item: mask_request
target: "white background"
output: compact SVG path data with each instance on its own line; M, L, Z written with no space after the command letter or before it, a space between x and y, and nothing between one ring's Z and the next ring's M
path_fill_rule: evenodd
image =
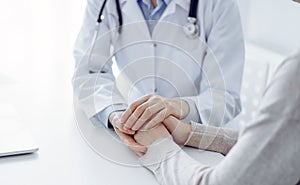
M295 50L300 49L300 4L295 3L291 0L238 0L240 7L243 20L244 31L247 41L253 42L263 47L265 47L278 53L286 55Z

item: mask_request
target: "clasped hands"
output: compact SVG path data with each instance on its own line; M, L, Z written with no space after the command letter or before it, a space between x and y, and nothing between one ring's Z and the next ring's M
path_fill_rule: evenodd
M189 105L184 100L173 98L166 98L156 95L151 95L145 96L131 104L126 111L113 112L109 118L110 122L113 126L117 134L124 143L136 154L141 157L147 152L147 147L157 140L163 138L172 138L175 142L179 144L183 144L187 139L191 129L190 125L182 123L180 120L187 116L189 112Z

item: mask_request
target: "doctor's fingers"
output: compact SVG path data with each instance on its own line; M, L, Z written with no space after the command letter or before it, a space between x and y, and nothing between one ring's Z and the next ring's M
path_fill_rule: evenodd
M131 115L136 109L137 108L148 100L152 95L147 95L138 100L132 103L122 115L121 120L122 123L125 123Z
M131 128L133 131L137 131L138 130L149 120L151 121L153 117L157 117L154 115L158 115L161 111L165 110L165 105L161 103L157 103L159 104L155 104L145 109L142 115L135 123L131 123Z
M150 106L149 105L148 102L144 102L144 103L135 109L135 110L130 116L127 120L127 121L123 123L127 129L130 129L135 122L139 119L144 112L146 108Z
M131 130L126 129L122 123L121 125L120 119L115 117L112 121L112 125L120 131L124 133L132 135L136 133L135 132Z
M153 118L142 128L146 130L154 128L156 125L162 123L166 118L170 116L170 114L169 114L167 109L164 109L162 110L153 117Z
M126 127L122 125L118 125L120 126L116 126L121 132L129 135L134 135L135 133L135 131L128 129L124 128Z

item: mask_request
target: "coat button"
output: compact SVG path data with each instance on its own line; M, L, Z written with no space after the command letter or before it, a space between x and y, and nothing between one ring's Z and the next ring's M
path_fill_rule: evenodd
M158 90L156 87L154 90L155 94Z
M155 47L157 47L157 44L155 43L152 45Z

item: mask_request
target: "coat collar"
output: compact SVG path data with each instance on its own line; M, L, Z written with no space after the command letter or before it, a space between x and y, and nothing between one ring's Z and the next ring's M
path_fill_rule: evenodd
M138 4L137 0L120 0L120 2L122 9L122 13L123 15L127 15L128 19L128 23L135 23L140 22L139 26L136 27L136 29L140 30L141 37L142 36L148 39L152 38L151 37L148 27L143 14ZM171 0L160 19L158 20L160 21L165 20L163 19L169 15L174 14L176 10L176 6L180 6L182 8L187 11L187 17L188 15L189 7L190 5L188 0ZM153 35L154 34L156 27L153 31ZM159 25L157 24L156 28Z
M147 8L151 8L148 6L151 6L151 4L150 0L141 0L137 0L138 3L140 3L140 1L142 1L144 5L145 4L149 7ZM165 3L167 5L171 4L169 3L173 1L171 0L162 0L157 2L158 3L162 2Z
M137 0L119 0L122 7L123 13L128 15L133 16L137 18L139 17L139 20L143 20L144 18L142 14L140 14L140 8L138 4ZM176 6L179 6L187 11L189 11L189 3L191 3L187 0L165 0L168 5L168 6L166 9L162 18L168 15L175 13L176 9ZM135 11L138 11L136 14Z

